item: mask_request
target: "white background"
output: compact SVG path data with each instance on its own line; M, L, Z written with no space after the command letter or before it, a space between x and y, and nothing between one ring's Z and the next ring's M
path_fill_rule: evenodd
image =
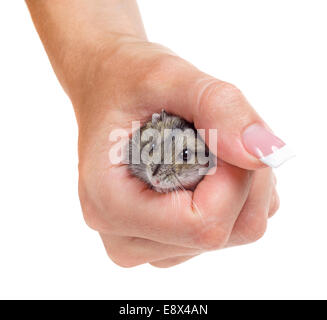
M55 77L23 1L0 1L0 283L0 298L106 298L110 299L145 298L225 299L230 298L327 298L327 260L326 256L327 232L327 133L327 47L326 43L327 23L327 2L323 0L226 0L218 1L200 0L141 0L139 4L150 40L164 44L208 73L237 85L276 133L293 147L298 156L277 170L281 207L277 215L271 219L266 236L254 244L205 254L179 266L169 269L157 269L147 265L129 269L120 268L110 261L97 234L86 226L82 218L77 191L77 129L71 105Z

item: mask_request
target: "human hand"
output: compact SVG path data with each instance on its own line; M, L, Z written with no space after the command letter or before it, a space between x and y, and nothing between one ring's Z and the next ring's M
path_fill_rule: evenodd
M248 125L262 121L252 109L238 89L231 85L208 76L161 46L129 37L119 38L119 48L114 54L99 56L98 65L91 69L95 71L92 77L92 86L82 85L85 89L83 96L78 105L80 134L79 145L80 163L79 167L80 173L79 193L86 223L92 228L99 231L109 256L119 265L129 267L148 262L156 266L167 267L184 261L208 250L249 243L261 237L265 231L267 220L278 208L278 198L274 185L274 178L270 168L266 168L241 146L239 138ZM112 130L122 128L131 131L131 122L136 120L147 121L154 112L160 111L163 106L168 111L195 123L198 128L218 128L218 133L223 132L224 137L221 144L218 136L218 157L222 159L215 174L206 176L193 193L178 191L178 199L174 193L160 194L147 188L144 183L129 175L126 166L109 164L108 152L114 143L108 138ZM194 209L192 198L201 214Z
M136 9L122 8L120 2L99 0L83 2L85 7L80 7L80 1L56 2L45 0L41 2L28 1L32 15L58 78L71 99L75 110L79 128L79 193L84 216L88 225L99 232L109 255L118 265L129 267L148 262L159 267L168 267L182 262L205 251L249 243L261 237L266 228L267 220L278 208L278 201L273 174L270 168L266 167L257 159L268 154L273 144L282 147L283 143L271 134L262 120L251 107L242 94L235 86L216 79L202 72L164 47L148 42L140 27L129 29L129 24L119 25L118 30L105 30L112 21L122 23L123 19L106 19L112 12L123 11L129 18ZM195 124L196 128L207 129L218 128L218 150L212 150L221 160L215 174L206 176L194 191L178 192L178 200L174 193L160 194L148 189L141 181L128 175L126 166L110 164L108 153L113 144L108 138L112 130L120 128L130 130L132 120L147 121L154 112L160 111L164 107L167 112L178 115ZM51 15L46 25L42 24L42 18ZM133 8L133 1L124 1Z

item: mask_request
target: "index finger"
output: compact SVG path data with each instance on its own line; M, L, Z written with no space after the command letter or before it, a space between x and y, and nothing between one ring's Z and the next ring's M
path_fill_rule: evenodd
M110 232L122 235L144 238L164 243L200 248L218 246L220 242L227 238L240 211L248 195L251 177L249 171L235 167L226 163L222 163L213 175L205 176L194 192L188 191L178 191L178 196L173 192L162 194L149 189L146 185L135 177L131 177L124 166L112 168L110 174L105 179L102 190L106 190L104 194L103 218L110 224Z

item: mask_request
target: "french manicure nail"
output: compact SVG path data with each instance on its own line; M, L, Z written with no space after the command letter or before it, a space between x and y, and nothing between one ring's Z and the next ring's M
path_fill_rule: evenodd
M248 127L243 133L243 143L247 151L258 159L265 164L273 168L276 168L283 164L283 163L296 155L293 152L284 142L269 131L260 124L253 124Z

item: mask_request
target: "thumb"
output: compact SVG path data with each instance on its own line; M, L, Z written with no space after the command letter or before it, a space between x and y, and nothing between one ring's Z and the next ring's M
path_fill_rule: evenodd
M183 67L172 80L174 83L169 86L173 90L169 90L167 102L167 111L178 115L194 123L196 128L206 130L206 143L210 148L208 129L217 129L217 146L216 150L210 150L219 158L233 165L246 169L253 170L265 166L277 167L293 156L292 151L281 139L274 135L267 125L250 105L240 90L233 85L213 78L199 71L189 64L189 68Z

